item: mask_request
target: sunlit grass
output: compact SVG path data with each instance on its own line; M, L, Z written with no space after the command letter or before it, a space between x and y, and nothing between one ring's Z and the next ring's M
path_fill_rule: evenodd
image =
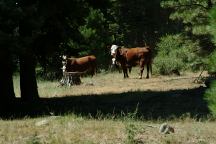
M75 85L70 87L64 86L59 86L59 81L44 81L39 79L37 80L38 84L38 89L40 97L52 97L73 96L98 94L113 93L119 93L133 91L151 90L158 91L163 91L175 89L184 89L198 87L201 85L199 84L192 83L195 78L192 78L199 75L199 73L193 74L195 73L188 73L178 77L174 76L157 76L153 75L150 79L145 79L146 73L144 70L143 79L138 79L139 75L139 68L133 68L131 74L129 74L129 79L123 79L123 73L116 72L108 73L100 73L93 77L81 77L82 85ZM14 83L15 93L18 98L20 96L19 81L19 76L14 76Z

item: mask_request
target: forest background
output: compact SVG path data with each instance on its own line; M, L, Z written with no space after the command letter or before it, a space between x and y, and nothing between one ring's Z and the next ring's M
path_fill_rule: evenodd
M47 80L59 79L62 75L61 70L61 55L66 54L70 56L80 57L86 55L92 54L96 55L98 62L98 72L108 71L110 65L109 46L112 44L128 47L132 47L149 45L153 49L154 55L154 73L166 75L172 74L173 70L183 71L208 70L212 75L215 71L215 62L216 57L214 53L215 48L216 20L215 0L150 0L100 0L96 1L90 0L63 0L59 1L43 0L0 0L0 63L2 68L0 74L1 98L3 102L11 102L15 97L13 85L13 76L16 71L20 74L20 88L22 101L31 101L39 98L36 78L41 77Z

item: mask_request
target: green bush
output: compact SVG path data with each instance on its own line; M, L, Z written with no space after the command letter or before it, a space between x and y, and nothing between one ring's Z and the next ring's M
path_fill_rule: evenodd
M156 47L156 52L157 50L156 56L154 60L154 67L155 71L161 74L168 75L166 74L171 74L174 70L178 70L179 71L193 68L197 62L196 62L198 59L196 54L195 53L199 48L198 43L192 41L185 38L181 35L167 35L163 37L162 37Z
M210 110L212 115L215 117L216 117L216 80L215 80L211 82L210 87L205 93L204 97L208 105L209 110Z
M178 59L173 59L172 61L170 57L159 57L155 60L154 64L155 62L156 71L161 74L165 75L167 74L171 74L173 70L177 70L181 69L182 66L183 68L183 63Z
M214 51L209 57L207 63L207 68L209 73L215 73L216 71L216 51Z
M208 83L210 83L210 88L208 89L207 90L204 97L207 102L208 107L214 117L216 117L216 82L215 77L212 77L213 80L209 79L212 81L206 81L208 87ZM216 20L215 22L216 14L216 7L213 7L209 13L209 22L210 20L209 28L210 32L212 35L212 40L216 46ZM209 57L207 61L207 68L209 73L215 74L216 72L216 50L214 50L214 51Z

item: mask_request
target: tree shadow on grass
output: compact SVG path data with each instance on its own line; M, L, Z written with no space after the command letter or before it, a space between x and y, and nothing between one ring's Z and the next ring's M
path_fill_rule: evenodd
M76 96L70 96L51 98L41 98L39 101L31 103L24 103L19 99L14 103L12 104L11 108L1 111L1 118L16 118L31 117L35 117L53 114L56 115L63 115L73 113L77 115L86 116L90 116L94 118L106 116L118 117L124 116L130 114L136 114L137 118L151 119L155 119L162 118L160 119L178 118L185 114L189 115L194 118L198 118L208 116L209 112L207 104L203 97L206 88L201 87L199 88L181 90L161 91L138 91L128 92L117 94L88 95Z

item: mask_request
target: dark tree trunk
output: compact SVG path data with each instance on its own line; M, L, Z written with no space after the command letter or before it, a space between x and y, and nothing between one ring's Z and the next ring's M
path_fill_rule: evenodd
M13 84L13 80L12 73L13 75L12 68L11 58L10 55L6 52L5 52L2 50L0 50L0 63L1 67L0 74L0 100L1 104L5 104L6 101L6 103L10 102L15 99L15 96ZM2 47L1 49L3 49Z
M35 1L22 1L20 4L23 10L26 14L20 22L19 25L19 33L22 41L21 41L23 49L23 50L20 55L20 85L21 95L21 99L25 101L33 101L39 98L37 86L36 75L35 68L36 64L35 53L33 47L33 42L34 40L33 35L32 33L35 27L34 26L34 18L35 10L31 7L33 6Z
M211 9L213 5L212 0L208 0L208 9Z
M25 101L33 101L39 98L37 86L36 76L35 67L35 61L34 57L29 55L25 55L20 57L20 80L21 98Z

